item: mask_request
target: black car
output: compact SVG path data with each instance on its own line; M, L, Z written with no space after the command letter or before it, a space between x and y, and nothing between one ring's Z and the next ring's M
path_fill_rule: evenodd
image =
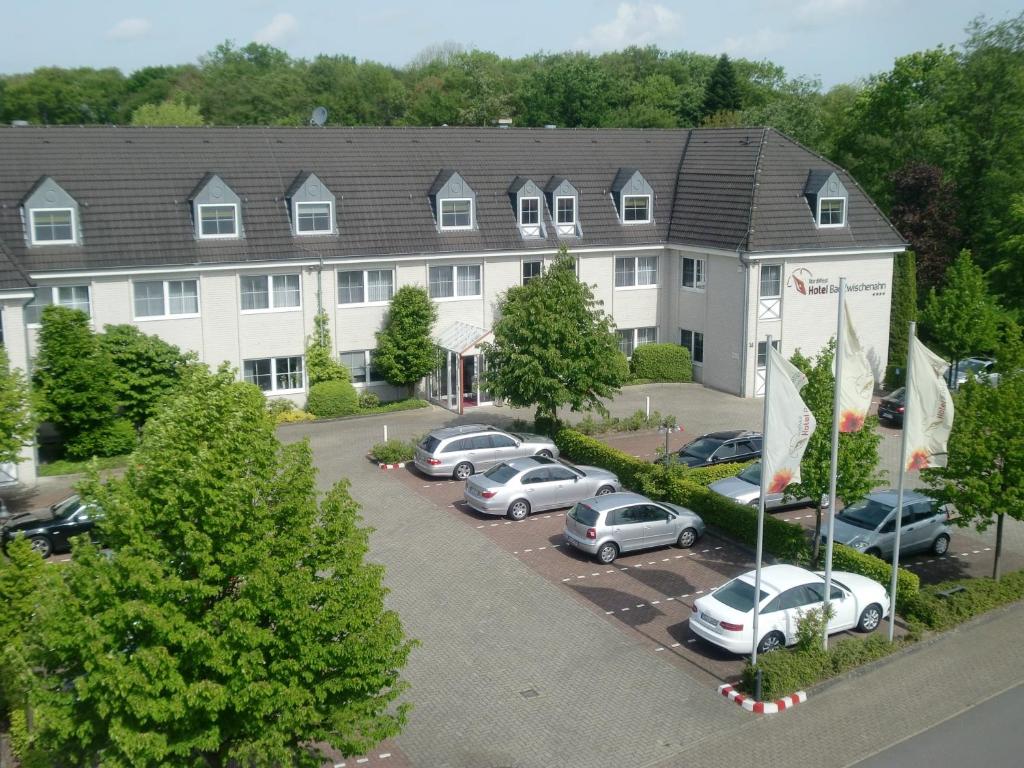
M880 401L878 408L878 417L881 422L890 424L894 426L902 427L905 407L905 388L902 387L895 390Z
M744 462L760 458L762 450L762 433L743 430L731 430L706 434L692 441L667 457L671 461L691 467L701 467L734 462ZM664 458L659 461L665 462Z
M0 541L5 549L9 541L19 536L27 537L33 548L45 559L55 552L70 551L70 538L90 532L101 515L95 505L84 503L76 494L46 509L10 515L0 525Z

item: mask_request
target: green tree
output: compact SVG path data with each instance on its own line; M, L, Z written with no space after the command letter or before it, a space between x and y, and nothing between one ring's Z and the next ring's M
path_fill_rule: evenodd
M0 464L20 462L23 458L20 453L24 447L31 444L35 436L35 420L31 406L28 386L24 376L19 369L11 369L5 347L0 346Z
M391 301L383 327L376 335L377 343L374 365L387 381L393 385L409 387L410 394L418 381L435 369L436 362L435 347L431 332L437 317L437 309L424 288L417 286L404 286L396 291Z
M305 351L306 375L310 388L321 382L328 381L350 381L349 371L336 358L332 347L328 316L326 312L321 310L314 317L314 331L307 339L307 343Z
M101 348L113 363L117 373L107 384L114 392L123 414L131 421L137 430L141 428L154 412L160 401L171 393L179 383L183 369L196 355L184 355L177 346L169 344L157 336L144 334L133 325L107 325L99 339Z
M343 479L320 500L308 442L280 446L260 391L224 369L215 374L200 366L190 370L178 394L149 422L135 460L123 478L101 484L93 478L82 487L83 495L106 511L102 527L111 552L106 555L88 541L77 541L72 561L60 568L60 586L51 590L32 620L41 642L33 650L28 698L35 726L31 757L43 764L131 766L321 766L316 743L327 742L347 755L358 754L401 730L409 705L396 703L407 685L399 678L411 648L397 615L384 607L383 567L365 562L369 537Z
M735 70L727 55L723 53L718 59L705 88L704 98L701 107L701 119L707 119L719 112L726 112L739 111L743 106L742 99Z
M959 513L956 524L963 527L972 525L982 532L995 521L997 530L992 577L999 580L1004 520L1006 516L1024 521L1024 433L1019 415L1024 391L1024 375L1017 371L1003 373L998 386L993 387L984 382L970 381L961 386L955 399L956 413L948 444L947 466L922 470L922 478L933 488L937 499L955 506Z
M909 323L917 319L917 288L915 255L912 250L894 255L892 298L890 320L888 362L886 374L887 383L891 388L900 386L904 383L908 346Z
M1001 310L987 288L981 268L974 263L969 251L963 251L946 272L945 286L938 293L932 288L922 315L924 336L938 347L952 362L952 381L957 379L960 360L973 354L991 352L996 348Z
M486 388L516 407L535 406L537 421L555 421L558 407L567 405L574 411L593 409L606 413L602 400L613 396L622 385L626 374L618 363L620 354L612 320L602 309L589 287L577 278L574 259L563 246L557 258L544 275L524 285L510 288L499 301L496 321L493 326L494 342L481 345L487 360Z
M62 306L53 305L43 308L38 350L33 379L39 417L56 425L63 439L65 452L71 459L84 459L96 455L102 456L117 455L131 450L134 434L131 424L118 416L118 396L112 384L117 376L117 369L89 326L89 318L85 313Z
M134 110L131 116L131 124L135 126L201 126L205 124L204 119L197 106L178 101L166 101L158 103L150 103L144 104Z
M891 216L893 224L910 245L915 254L918 285L922 294L941 284L948 266L956 256L961 235L956 223L959 214L954 185L945 178L940 168L923 163L910 163L892 175L893 201Z
M798 352L791 359L794 365L808 377L808 383L801 391L802 398L814 415L818 425L809 442L801 464L801 483L788 486L786 493L794 497L808 497L813 500L816 516L814 536L812 546L812 563L818 564L823 504L830 490L831 448L835 379L833 371L836 344L833 338L815 359L808 359ZM878 472L880 435L876 431L877 417L868 417L860 431L839 434L837 497L845 505L861 498L884 480L884 473Z
M90 68L65 69L54 67L44 67L27 74L17 75L8 79L4 95L4 121L23 119L36 123L53 124L109 123L116 120L120 103L125 91L125 78L119 70L111 68L97 70Z

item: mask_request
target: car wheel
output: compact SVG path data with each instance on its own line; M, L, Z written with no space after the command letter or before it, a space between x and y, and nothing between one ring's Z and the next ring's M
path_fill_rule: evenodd
M462 462L455 467L453 474L454 479L459 480L466 480L474 473L473 466L467 462Z
M619 553L617 545L611 542L608 542L601 546L598 551L596 557L599 562L606 565L615 561Z
M871 604L862 611L857 627L859 632L873 632L879 625L882 618L882 611L880 606L876 604Z
M610 486L601 486L597 491L595 495L597 496L601 496L610 494L614 492L614 488Z
M544 450L538 451L536 455L541 457L548 458L552 458L553 456L552 452L546 449L542 449Z
M530 504L526 501L521 499L513 502L507 510L507 515L510 520L517 521L523 520L530 514Z
M52 553L52 544L48 538L44 536L33 536L28 539L32 550L36 552L44 559L48 558Z
M772 652L780 649L784 646L785 640L784 636L778 631L771 632L762 639L758 647L758 652L764 654Z
M881 559L882 556L880 550L876 548L870 548L865 550L864 554L875 557Z
M940 534L933 543L932 548L932 552L936 555L944 555L948 550L950 542L950 537L946 534Z
M698 535L695 529L691 528L685 528L679 535L677 541L677 545L682 548L689 548L696 542Z

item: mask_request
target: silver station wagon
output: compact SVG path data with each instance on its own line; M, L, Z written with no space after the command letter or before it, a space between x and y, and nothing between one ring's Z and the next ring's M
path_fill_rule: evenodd
M660 546L675 545L685 548L691 547L704 532L705 526L701 518L689 509L669 503L655 502L639 494L626 492L610 494L578 502L565 517L564 536L568 544L595 557L603 565L614 561L620 553Z
M484 514L505 515L512 520L523 520L532 512L571 506L583 499L609 494L621 490L621 484L614 474L603 469L589 466L578 466L542 456L534 456L506 461L481 474L473 475L464 485L464 499L469 506Z
M539 435L506 432L493 426L481 424L465 424L431 431L417 446L414 461L416 468L427 475L437 477L452 477L457 480L464 480L501 462L518 457L537 455L552 458L558 458L559 450L549 438Z

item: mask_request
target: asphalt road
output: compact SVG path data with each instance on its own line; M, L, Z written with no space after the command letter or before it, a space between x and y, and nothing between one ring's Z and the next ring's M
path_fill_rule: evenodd
M1021 712L1024 707L1024 685L1018 685L965 711L856 764L856 768L934 768L941 766L983 765L989 768L1015 767L1022 764L1020 732Z

